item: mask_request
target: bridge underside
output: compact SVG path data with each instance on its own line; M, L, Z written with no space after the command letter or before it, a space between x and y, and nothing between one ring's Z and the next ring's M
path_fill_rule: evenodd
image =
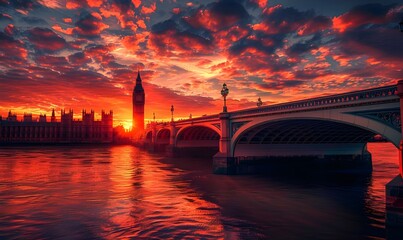
M244 173L269 172L275 171L279 167L289 170L300 171L315 171L319 169L329 171L354 171L367 173L372 170L371 154L366 150L366 143L376 135L376 134L368 130L348 124L338 122L321 120L305 119L293 119L267 122L251 128L240 135L233 149L233 154L230 158L217 154L214 158L213 166L215 173L234 174Z
M175 150L177 155L186 155L191 156L210 157L214 155L218 150L220 135L215 131L210 128L202 126L192 126L188 127L179 133L178 134Z
M312 155L316 156L335 155L353 155L362 154L365 149L366 143L376 134L365 129L337 122L303 119L305 120L286 120L274 122L269 122L251 129L240 136L239 140L235 146L234 156L307 156Z
M194 127L189 127L185 129L178 135L177 140L176 147L180 147L178 148L185 147L218 147L218 143L220 138L219 134L213 130L209 128L201 126L192 126Z

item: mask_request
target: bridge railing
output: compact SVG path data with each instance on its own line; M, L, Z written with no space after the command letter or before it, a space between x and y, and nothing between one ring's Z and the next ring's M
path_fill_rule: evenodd
M196 121L199 122L207 121L212 119L216 120L219 119L219 114L214 114L212 115L207 115L199 117L192 118L181 120L175 121L175 123L187 123Z
M247 115L260 113L265 112L284 111L284 110L288 111L296 109L309 108L315 108L319 106L334 105L334 104L355 102L365 100L377 98L377 99L382 98L389 97L397 94L397 85L391 85L393 86L388 86L370 89L340 94L297 101L266 106L257 108L242 110L231 112L231 116Z
M328 106L343 103L352 103L365 100L374 99L379 99L393 96L397 94L397 85L390 85L392 86L387 86L352 92L308 99L272 105L241 110L230 112L231 116L236 116L249 115L268 112L285 111L297 110L299 109L316 108L322 106ZM219 119L219 114L214 114L205 116L176 121L176 123L183 123L200 122ZM166 122L162 125L167 126L169 123Z

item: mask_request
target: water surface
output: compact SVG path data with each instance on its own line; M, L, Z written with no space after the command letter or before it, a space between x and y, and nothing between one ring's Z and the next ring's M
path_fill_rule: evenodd
M0 239L169 239L376 239L384 239L386 235L384 219L385 211L385 184L398 174L397 149L389 143L369 143L369 150L373 155L373 173L369 175L299 174L283 172L272 176L234 176L212 175L211 159L170 158L148 153L131 146L93 147L11 147L0 149Z

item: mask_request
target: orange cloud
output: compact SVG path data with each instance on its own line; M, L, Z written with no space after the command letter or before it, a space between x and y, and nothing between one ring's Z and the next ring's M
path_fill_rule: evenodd
M61 25L60 27L57 23L56 25L52 26L53 29L59 32L69 35L73 34L73 32L74 28L69 28L65 29L61 28Z
M145 39L148 34L149 33L145 32L143 33L139 33L132 36L127 36L123 37L122 42L123 46L127 49L134 52L135 51L139 50L140 48L139 44L145 41Z
M154 3L149 6L150 7L143 6L141 10L141 13L146 14L150 14L154 12L155 12L156 8L156 3Z
M141 19L136 22L139 27L143 29L146 29L147 27L144 21L144 20Z
M132 0L133 5L137 8L141 5L141 0Z
M69 9L75 9L79 8L83 6L83 2L76 0L66 0L66 8Z
M87 0L87 2L88 6L93 7L100 7L102 5L103 1L104 0Z
M72 19L70 18L65 18L62 20L66 23L72 23Z

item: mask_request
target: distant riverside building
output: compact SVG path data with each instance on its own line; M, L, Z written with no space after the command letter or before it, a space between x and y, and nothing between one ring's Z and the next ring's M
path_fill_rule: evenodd
M141 76L139 70L138 73L136 80L136 84L133 91L132 101L133 105L133 110L132 127L133 133L142 132L144 129L144 113L145 97L145 93L142 84Z
M32 114L24 113L22 122L17 120L17 115L9 112L7 117L4 120L0 115L0 143L74 143L111 143L113 140L113 112L111 111L108 113L102 111L101 120L94 120L94 111L87 113L84 109L82 112L82 120L73 120L73 113L72 109L67 112L64 110L61 111L60 121L57 121L54 109L49 122L46 115L40 115L38 119L34 119Z

